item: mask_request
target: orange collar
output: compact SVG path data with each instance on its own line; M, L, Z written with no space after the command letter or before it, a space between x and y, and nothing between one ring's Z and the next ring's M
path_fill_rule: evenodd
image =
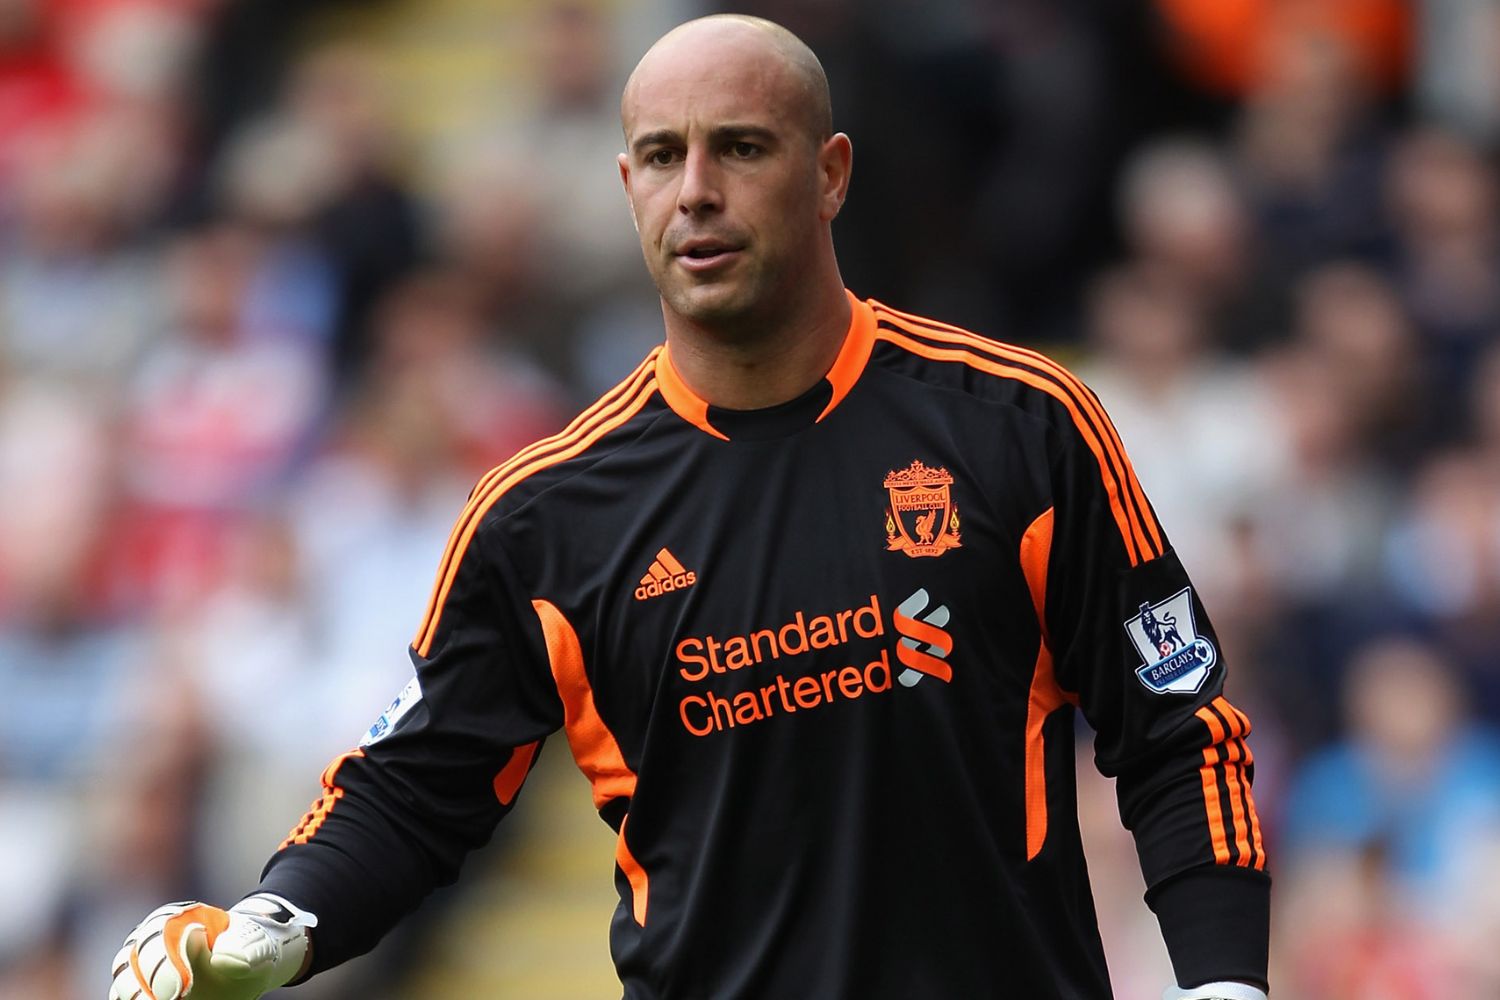
M875 321L873 309L846 289L851 308L850 325L835 361L824 377L832 387L831 398L814 422L821 421L846 397L863 371L873 348ZM723 440L730 439L711 424L708 418L710 404L695 393L683 382L671 360L669 348L664 348L658 356L655 368L657 381L665 402L682 418L707 433Z

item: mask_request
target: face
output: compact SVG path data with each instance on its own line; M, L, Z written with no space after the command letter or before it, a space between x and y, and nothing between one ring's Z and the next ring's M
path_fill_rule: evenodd
M648 268L669 310L700 325L724 328L774 312L823 253L832 254L827 225L840 208L848 175L848 141L841 135L819 142L797 103L804 90L794 70L749 41L736 45L732 39L673 46L669 41L653 50L636 72L622 106L627 148L618 161Z

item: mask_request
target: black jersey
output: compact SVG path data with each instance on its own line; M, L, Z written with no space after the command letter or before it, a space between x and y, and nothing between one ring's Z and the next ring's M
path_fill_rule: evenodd
M604 820L618 832L612 952L628 1000L1103 998L1111 996L1075 815L1074 710L1093 727L1098 768L1118 780L1118 798L1181 982L1265 978L1268 877L1250 786L1249 720L1222 697L1225 668L1214 632L1096 397L1047 357L851 297L853 322L832 371L803 397L761 411L721 411L693 395L662 348L560 434L531 446L481 479L454 529L412 651L417 676L356 749L325 771L323 795L269 863L262 885L317 913L315 970L362 952L487 837L512 805L544 738L562 729Z

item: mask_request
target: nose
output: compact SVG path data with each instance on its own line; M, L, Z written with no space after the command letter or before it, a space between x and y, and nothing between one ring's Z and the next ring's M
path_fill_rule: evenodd
M694 216L718 211L724 206L720 175L715 158L706 149L696 148L688 151L684 162L677 202L678 211L685 215Z

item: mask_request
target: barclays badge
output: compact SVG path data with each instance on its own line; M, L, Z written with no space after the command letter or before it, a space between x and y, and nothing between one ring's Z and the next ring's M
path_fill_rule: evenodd
M1144 662L1135 673L1145 687L1157 694L1195 694L1201 689L1218 657L1214 644L1196 633L1190 586L1159 603L1142 602L1137 616L1123 625Z

